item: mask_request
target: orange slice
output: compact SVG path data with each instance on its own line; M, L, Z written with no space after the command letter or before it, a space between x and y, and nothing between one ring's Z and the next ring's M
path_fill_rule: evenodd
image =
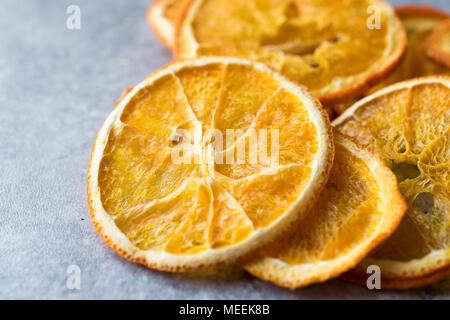
M429 56L440 62L444 64L450 68L450 19L448 19L439 26L428 39L426 43L426 51Z
M447 13L436 8L422 5L406 5L394 9L404 25L407 32L408 40L408 45L405 57L402 61L395 69L395 71L380 83L372 87L364 94L366 96L394 83L414 78L431 75L450 75L450 69L444 65L433 60L427 57L423 48L426 40L442 22L450 17ZM354 100L328 106L338 114L342 113L359 99L352 99Z
M147 11L147 20L150 26L155 32L161 40L168 48L172 49L174 42L174 33L175 35L174 25L177 17L184 5L187 0L155 0L150 6Z
M387 241L367 258L352 272L354 281L363 279L367 265L379 265L382 273L382 287L403 289L425 284L444 276L450 266L450 107L450 77L432 76L402 82L386 88L358 102L333 122L338 129L351 136L364 145L381 154L385 162L395 173L399 182L399 188L406 200L409 208L399 227Z
M270 244L258 250L256 256L242 265L247 271L258 277L292 289L317 282L321 282L337 276L355 266L366 254L394 231L406 210L406 205L401 195L394 175L383 163L381 159L357 145L348 138L335 132L335 158L328 182L312 212L297 226Z
M240 59L226 58L207 58L173 63L154 73L128 93L103 124L95 142L88 173L88 197L92 220L102 238L120 255L130 260L156 269L172 271L193 270L225 262L230 263L273 238L296 220L304 216L317 197L327 180L334 153L331 128L328 118L317 100L303 88L293 84L264 65ZM234 133L233 140L222 140L220 134ZM253 138L258 138L257 153L251 152L256 150ZM251 160L256 153L256 162ZM216 147L222 142L223 148Z
M304 84L316 94L324 104L344 100L358 92L363 91L366 86L383 78L399 62L405 51L406 45L406 33L401 23L390 6L385 1L367 0L330 1L322 0L281 0L277 1L263 0L191 0L184 13L179 16L175 39L175 56L182 59L203 56L234 56L256 60L264 63L280 72L290 80L296 83Z

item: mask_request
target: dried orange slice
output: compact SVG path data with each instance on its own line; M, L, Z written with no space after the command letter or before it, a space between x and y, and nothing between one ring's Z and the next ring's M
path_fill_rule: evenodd
M399 227L387 241L367 258L353 271L354 279L361 280L368 265L377 265L381 268L382 278L382 287L400 289L425 284L445 275L444 271L450 267L450 120L450 78L442 76L432 76L399 83L386 88L358 102L333 122L338 129L354 138L359 142L381 154L385 162L397 176L400 190L407 202L409 208Z
M406 47L406 32L390 5L381 0L357 0L337 1L315 0L281 0L277 1L265 0L191 0L190 5L185 7L185 12L179 16L175 39L175 56L182 59L203 56L235 56L255 60L266 64L281 73L293 82L306 85L324 104L346 99L361 91L370 83L378 81L385 76L387 72L396 66L403 55Z
M174 25L177 17L184 5L187 0L155 0L150 6L147 11L147 20L149 24L164 44L169 48L173 48L175 30L174 29Z
M394 175L383 163L381 159L353 142L348 138L335 132L335 160L327 184L314 208L298 225L269 244L258 250L255 257L241 265L248 271L258 277L292 289L317 282L321 282L337 276L355 266L366 254L394 231L406 210L406 205L401 195Z
M440 62L444 64L450 68L450 19L448 19L439 26L428 39L426 43L426 51L429 56Z
M96 139L88 172L88 197L92 220L100 235L117 253L130 260L156 269L172 271L192 270L234 260L268 241L306 213L326 183L334 154L331 127L328 118L317 100L303 88L296 86L264 65L246 60L229 58L206 58L173 63L154 73L128 93L105 121ZM268 153L257 153L257 161L248 161L254 146L251 142L254 137L258 138L258 148ZM223 142L219 135L208 135L208 133L225 134L232 130L234 139ZM223 144L223 149L212 143Z
M394 9L404 25L407 32L408 40L408 45L405 57L402 61L395 69L395 71L380 83L370 88L364 95L369 95L385 87L398 82L418 77L433 75L450 75L450 69L444 65L433 60L427 57L423 48L426 40L442 22L450 17L447 13L436 8L422 5L405 5ZM355 100L328 106L338 114L342 113L359 99L353 99Z

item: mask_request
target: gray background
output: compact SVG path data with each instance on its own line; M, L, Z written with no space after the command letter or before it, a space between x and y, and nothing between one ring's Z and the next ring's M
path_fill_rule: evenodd
M150 0L129 1L73 0L69 1L53 0L2 0L0 14L0 292L0 298L85 299L305 299L332 298L450 298L450 291L427 288L400 293L385 291L372 292L358 286L335 280L294 291L282 289L237 271L230 279L216 280L158 272L130 263L119 257L99 238L90 221L86 197L86 174L92 145L98 130L124 88L139 82L149 73L172 60L171 55L149 29L145 20L145 12ZM66 26L66 9L71 3L81 6L82 30L68 30ZM68 265L78 265L81 270L81 290L68 290L66 286ZM446 0L426 1L450 10L450 2ZM404 1L391 1L398 5Z

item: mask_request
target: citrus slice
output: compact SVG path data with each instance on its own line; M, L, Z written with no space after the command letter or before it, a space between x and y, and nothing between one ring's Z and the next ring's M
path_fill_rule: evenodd
M129 260L157 269L171 271L194 270L224 262L232 263L235 259L270 240L307 212L326 183L334 154L331 126L319 102L306 90L291 83L264 65L240 59L226 58L206 58L173 63L154 73L128 93L105 121L95 141L88 173L88 197L92 220L99 234L117 253ZM258 153L252 141L256 136ZM228 138L231 131L233 140Z
M381 154L385 162L397 176L400 190L407 202L409 208L399 227L389 239L366 259L353 272L355 278L362 277L368 265L379 265L382 273L382 286L386 288L406 288L425 283L436 279L436 275L444 276L444 270L450 267L450 124L450 78L443 76L431 76L411 80L390 86L358 102L333 122L338 129L354 138L359 142Z
M335 158L329 179L316 205L300 223L275 241L258 250L255 256L241 265L249 272L260 278L271 281L278 285L293 289L313 283L325 281L337 276L355 266L366 254L394 231L406 210L406 205L399 191L395 177L379 158L353 142L347 137L335 132Z
M426 51L429 56L440 62L444 64L450 68L450 19L448 19L439 26L428 39L426 43Z
M444 65L433 60L427 57L423 48L426 40L443 21L450 18L449 14L439 9L428 6L420 5L406 5L395 8L395 11L400 18L406 30L408 39L408 45L405 56L401 63L396 67L394 72L381 82L367 90L364 95L369 95L385 87L398 82L418 77L433 75L450 75L450 69ZM340 114L357 101L361 97L357 97L357 99L328 106L338 114Z
M305 85L317 95L324 104L345 99L364 89L368 84L380 80L399 62L406 48L406 32L390 5L381 0L358 0L336 1L312 0L282 0L278 1L262 0L191 0L178 19L175 40L175 56L182 59L203 56L236 56L262 62L280 72L291 81Z
M163 43L170 49L173 49L175 31L174 26L177 17L184 5L187 0L155 0L150 6L147 11L147 20L150 26L155 32Z

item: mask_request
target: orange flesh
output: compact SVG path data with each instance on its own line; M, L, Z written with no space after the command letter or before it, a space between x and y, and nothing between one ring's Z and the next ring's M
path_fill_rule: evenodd
M174 25L179 14L185 3L185 0L173 0L165 7L164 14L165 18L169 20L170 21L172 25Z

